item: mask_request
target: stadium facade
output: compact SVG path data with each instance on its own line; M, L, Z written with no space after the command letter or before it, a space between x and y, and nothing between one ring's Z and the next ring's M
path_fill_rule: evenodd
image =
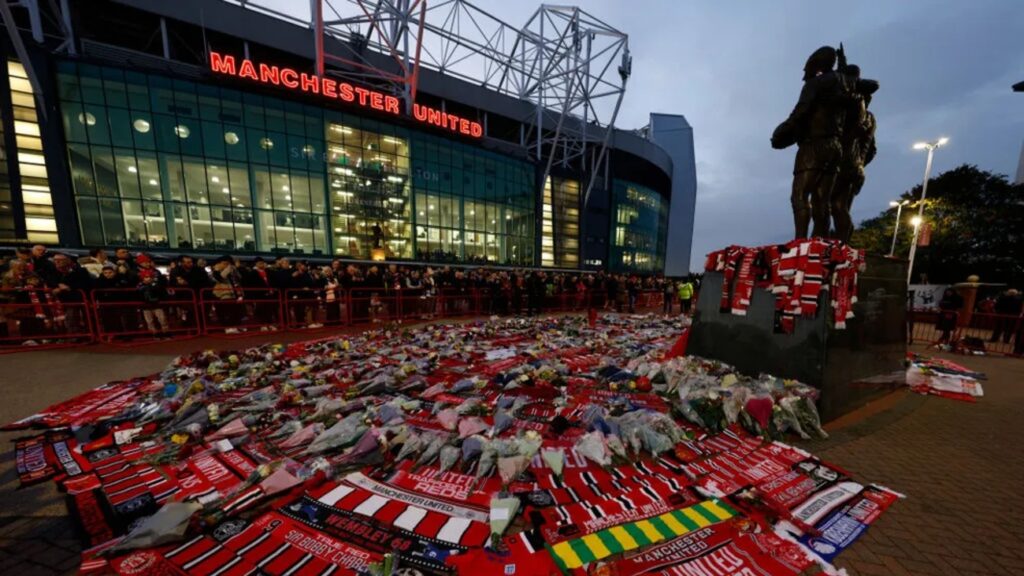
M430 68L419 70L415 101L409 104L372 78L362 83L319 73L309 28L237 4L205 1L100 0L41 4L37 11L4 10L7 31L0 48L0 244L41 243L71 249L124 246L156 253L231 254L368 260L378 242L388 261L473 263L662 273L668 253L685 254L686 264L676 263L676 274L688 268L695 186L691 131L662 148L655 128L672 123L672 116L658 115L647 130L628 131L587 124L585 119L538 108L532 103ZM592 175L583 162L558 161L549 148L531 154L531 132L540 116L548 134L575 126L606 145L605 160ZM325 52L346 50L342 39L321 35ZM386 56L368 49L362 57L386 63ZM669 209L675 194L683 204Z

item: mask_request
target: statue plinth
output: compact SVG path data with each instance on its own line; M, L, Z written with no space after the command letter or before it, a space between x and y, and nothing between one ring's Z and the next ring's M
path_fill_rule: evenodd
M845 329L838 330L830 326L833 311L827 291L820 295L816 317L799 317L792 333L778 333L774 331L775 295L765 289L755 288L749 308L743 317L719 310L724 278L722 272L706 272L702 284L686 353L730 363L740 372L754 377L762 373L800 381L820 389L819 409L823 421L829 421L855 409L901 385L906 353L906 261L867 255L866 270L859 275L857 289L858 302L853 305L854 317L849 319Z

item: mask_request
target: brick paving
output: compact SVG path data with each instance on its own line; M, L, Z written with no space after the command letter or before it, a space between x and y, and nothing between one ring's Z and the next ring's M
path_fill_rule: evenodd
M816 454L852 471L857 478L876 482L908 495L884 514L860 541L841 555L837 563L852 575L919 575L954 576L1024 574L1024 445L1019 439L1021 419L1024 414L1024 361L1019 359L946 355L949 359L988 374L984 397L976 405L906 393L888 410L836 432L830 440L805 444Z
M857 478L882 484L909 496L884 514L859 542L841 555L838 564L852 576L927 575L1024 575L1024 445L1016 437L1024 413L1024 360L949 356L953 360L987 373L986 395L977 405L901 392L884 400L884 408L833 431L830 440L802 444L805 448L853 472ZM254 344L250 341L194 341L132 349L90 349L34 352L1 356L0 421L8 422L107 381L158 371L179 352L209 347L230 348ZM17 434L5 433L0 434L0 574L25 575L73 574L78 566L80 548L61 496L49 482L18 490L10 441Z

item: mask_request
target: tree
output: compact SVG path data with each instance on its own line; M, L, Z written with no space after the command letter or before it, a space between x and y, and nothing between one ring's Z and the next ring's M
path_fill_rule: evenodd
M915 282L925 273L931 283L952 283L964 281L971 274L977 274L983 282L997 282L1018 285L1024 282L1024 185L1010 183L1005 176L993 174L966 164L930 179L924 213L924 222L931 225L930 246L918 247L913 277ZM875 254L889 254L897 209L891 208L876 217L863 221L854 233L851 244ZM904 209L895 254L904 257L908 254L913 232L909 219L917 213L921 192L920 184L900 197L912 201Z

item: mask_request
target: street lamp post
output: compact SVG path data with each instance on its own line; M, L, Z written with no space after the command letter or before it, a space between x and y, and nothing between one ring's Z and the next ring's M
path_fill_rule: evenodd
M908 204L910 200L904 200L899 202L893 201L889 203L890 207L896 207L897 211L891 248L889 255L891 257L894 255L898 234L901 218L902 207Z
M926 149L928 153L927 158L922 189L922 194L919 203L919 208L917 218L919 223L923 221L923 213L927 190L933 159L934 150L944 145L948 142L948 138L943 137L933 142L919 142L914 144L913 148L916 150ZM907 280L908 286L911 280L919 233L920 225L916 225L914 229L913 240L910 248Z

